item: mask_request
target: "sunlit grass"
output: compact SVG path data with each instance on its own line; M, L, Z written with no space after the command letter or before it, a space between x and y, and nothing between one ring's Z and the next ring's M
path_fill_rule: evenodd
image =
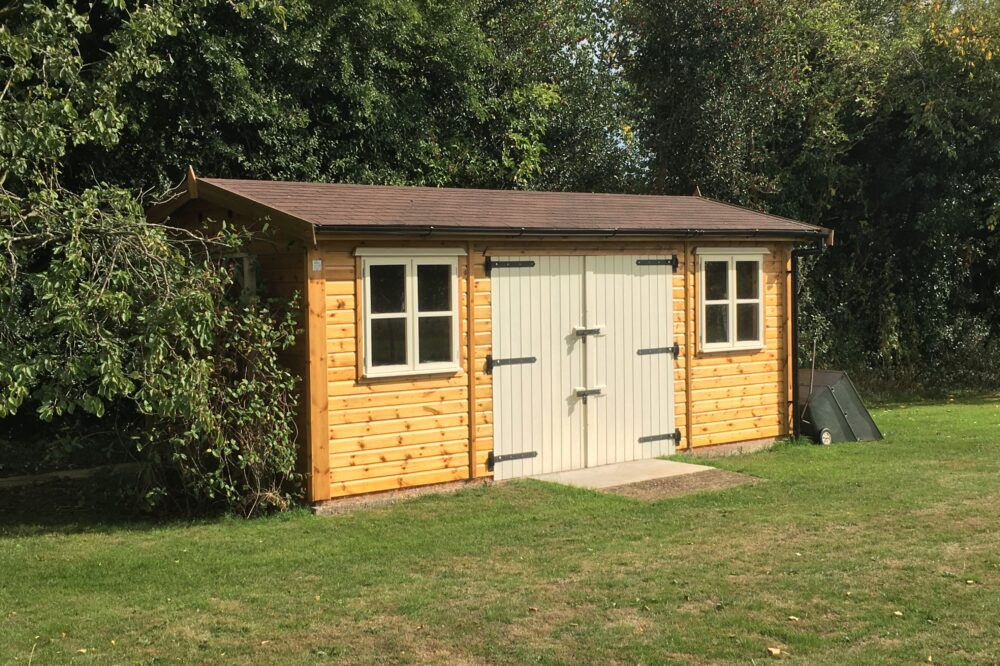
M303 511L262 521L227 520L163 525L51 521L51 514L6 522L0 542L0 662L31 663L317 663L334 660L359 663L601 663L761 663L769 646L781 649L781 658L810 664L879 663L992 663L1000 643L1000 403L984 400L977 403L903 406L873 412L886 441L821 447L795 443L757 454L706 461L710 464L767 479L764 483L650 503L536 482L517 482L337 517L317 517Z

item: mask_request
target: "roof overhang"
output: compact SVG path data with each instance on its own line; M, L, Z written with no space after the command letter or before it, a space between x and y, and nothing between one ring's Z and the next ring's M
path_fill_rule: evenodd
M180 185L169 192L166 199L149 208L146 213L147 221L153 223L162 223L183 206L192 201L201 200L232 211L250 218L264 221L296 238L303 240L315 245L316 241L316 225L263 203L234 193L204 180L198 179L192 166L189 166L185 179Z

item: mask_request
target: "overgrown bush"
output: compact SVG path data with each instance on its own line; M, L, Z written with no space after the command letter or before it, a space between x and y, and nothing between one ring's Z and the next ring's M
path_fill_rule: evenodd
M77 195L51 188L20 199L8 193L0 235L0 417L18 416L21 426L33 414L41 427L83 414L115 422L115 431L126 433L134 455L149 466L139 489L142 500L153 507L172 503L188 511L222 507L245 514L287 506L297 492L294 413L295 379L279 362L279 353L295 342L295 323L291 309L275 309L276 303L254 300L243 303L227 294L230 278L222 257L238 249L241 238L226 230L209 240L186 231L146 223L142 209L127 192L101 186Z
M283 316L269 308L281 305L273 300L269 307L254 303L238 307L227 306L215 311L210 349L211 371L204 379L204 393L199 393L189 407L154 420L153 426L146 434L145 457L156 462L145 497L152 500L171 499L170 490L175 484L183 491L174 495L198 506L220 504L247 515L263 510L287 508L300 494L296 464L295 394L297 381L279 362L278 352L294 344L295 326L289 312Z

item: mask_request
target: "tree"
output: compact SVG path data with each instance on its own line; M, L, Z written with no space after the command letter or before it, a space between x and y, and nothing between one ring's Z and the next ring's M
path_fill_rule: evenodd
M859 334L857 344L867 364L924 384L951 383L984 386L996 382L1000 351L995 340L1000 328L996 282L997 159L1000 154L1000 126L997 105L1000 100L1000 82L991 46L1000 35L996 14L987 3L930 3L902 8L898 14L900 36L882 96L865 129L844 162L857 175L862 187L844 188L835 205L837 225L848 232L845 250L878 266L886 288L877 290L878 300L854 285L852 291L855 315L844 320ZM844 271L844 251L825 265L822 283L836 289L844 278L859 284L866 270Z
M168 2L128 6L119 1L95 6L79 14L74 3L24 4L0 29L0 80L6 81L0 112L0 406L6 429L26 438L25 445L52 446L46 436L68 425L81 438L102 419L113 419L116 432L147 464L147 476L140 492L145 501L173 500L201 508L222 506L249 514L261 508L285 506L296 492L293 412L294 378L277 363L278 354L294 340L295 322L261 302L242 306L227 297L227 274L216 255L239 245L232 234L206 238L146 223L142 208L130 192L98 183L72 191L62 186L63 166L72 152L85 146L114 147L131 120L119 103L124 86L158 71L162 62L152 49L160 39L170 36L201 3ZM236 9L248 13L255 7L240 4Z
M626 71L634 86L642 109L638 130L651 153L650 178L655 192L689 195L696 186L720 199L755 204L774 187L763 153L780 107L790 98L791 50L782 28L785 21L784 3L774 0L682 0L666 4L652 0L640 0L630 5L624 22L629 32Z
M87 144L64 160L73 183L87 183L94 171L109 174L116 184L134 188L164 187L178 179L185 164L194 164L199 172L222 177L269 178L337 182L559 189L622 189L630 155L623 137L623 80L613 72L608 35L612 25L605 9L599 16L589 0L549 0L545 3L448 0L431 4L412 0L295 1L285 4L284 22L245 20L226 4L209 4L189 13L174 36L153 45L162 69L121 90L122 107L131 119L113 146Z
M93 145L72 160L84 174L91 164L101 164L125 186L166 186L189 162L203 172L217 176L386 183L443 184L459 166L474 172L483 167L469 142L470 128L485 111L479 79L490 57L466 2L429 3L401 0L397 2L291 2L286 6L283 25L270 21L247 21L225 4L211 3L194 11L174 38L157 43L154 50L165 64L159 72L122 92L133 121L112 150ZM127 173L113 167L122 163L142 165L138 171Z
M851 0L803 2L786 7L764 0L686 0L664 10L656 3L637 2L629 14L631 44L629 70L645 113L639 129L653 154L652 176L658 190L685 193L695 183L707 194L835 228L838 244L812 267L805 294L804 338L818 338L822 362L913 386L988 385L999 380L996 335L1000 330L996 284L997 161L1000 136L997 109L1000 93L992 50L998 38L997 14L987 2L858 2Z

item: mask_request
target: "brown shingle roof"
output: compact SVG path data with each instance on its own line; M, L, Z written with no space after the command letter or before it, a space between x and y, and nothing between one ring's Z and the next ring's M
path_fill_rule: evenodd
M203 178L197 178L197 197L211 199L216 188L226 195L315 225L316 231L361 229L406 231L449 230L486 233L647 234L688 235L714 234L804 237L828 237L828 229L695 196L636 195L385 186Z

